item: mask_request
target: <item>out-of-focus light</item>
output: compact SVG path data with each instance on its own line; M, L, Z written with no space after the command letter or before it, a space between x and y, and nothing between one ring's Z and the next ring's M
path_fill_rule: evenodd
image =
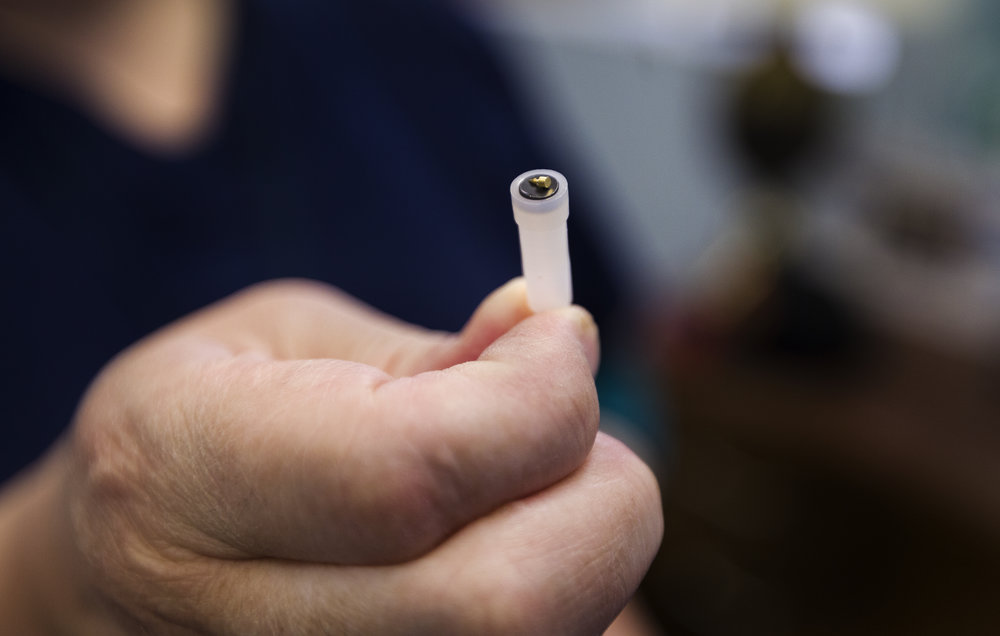
M697 5L698 16L682 27L691 33L693 57L703 64L722 70L735 70L752 66L767 54L773 36L775 20L780 7L777 0L707 0Z
M804 4L795 19L794 32L795 60L800 69L820 86L833 92L845 94L864 94L877 91L890 81L899 63L901 44L897 29L887 18L869 5L849 0L818 0Z

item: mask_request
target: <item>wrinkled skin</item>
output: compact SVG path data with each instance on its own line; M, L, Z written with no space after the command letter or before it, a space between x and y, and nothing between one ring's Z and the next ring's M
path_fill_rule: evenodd
M598 405L592 378L598 359L597 329L579 307L533 315L525 306L523 283L516 280L489 296L459 335L429 332L392 320L327 287L305 282L268 283L249 289L151 336L120 355L98 376L80 406L71 430L39 465L8 486L0 500L0 611L17 634L600 634L622 609L650 563L663 531L657 484L647 467L620 443L598 432Z

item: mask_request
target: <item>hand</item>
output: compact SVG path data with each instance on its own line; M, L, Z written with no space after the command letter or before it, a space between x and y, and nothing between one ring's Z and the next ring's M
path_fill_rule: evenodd
M6 598L19 633L386 634L597 634L607 626L632 594L659 544L662 522L656 483L648 469L620 443L597 433L598 407L592 376L598 357L596 327L579 307L530 316L520 281L495 291L458 335L427 332L387 318L335 291L310 283L274 283L258 286L163 330L125 352L101 373L80 405L72 431L39 468L8 490L0 504L0 598Z

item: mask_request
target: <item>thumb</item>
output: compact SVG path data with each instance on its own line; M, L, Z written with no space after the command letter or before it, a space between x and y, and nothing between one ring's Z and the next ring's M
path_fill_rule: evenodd
M445 342L433 352L425 352L422 366L419 361L404 372L393 375L414 375L423 371L443 369L462 363L478 359L488 347L519 323L533 314L527 302L526 286L523 277L517 277L495 290L481 303L459 334ZM584 349L592 371L596 373L599 360L599 345L595 325L589 314L576 308L571 312L582 327Z
M525 282L523 278L515 278L491 293L482 301L462 330L442 353L433 368L445 368L461 363L477 359L486 348L521 321L533 314L527 303Z

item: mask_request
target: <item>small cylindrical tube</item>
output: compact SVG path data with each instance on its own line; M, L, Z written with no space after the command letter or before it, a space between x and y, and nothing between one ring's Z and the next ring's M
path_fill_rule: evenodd
M569 213L568 184L563 174L550 170L533 170L518 176L512 183L510 189L514 216L519 232L523 272L527 287L527 297L530 308L537 312L569 306L572 302L572 284L567 234L567 221Z

